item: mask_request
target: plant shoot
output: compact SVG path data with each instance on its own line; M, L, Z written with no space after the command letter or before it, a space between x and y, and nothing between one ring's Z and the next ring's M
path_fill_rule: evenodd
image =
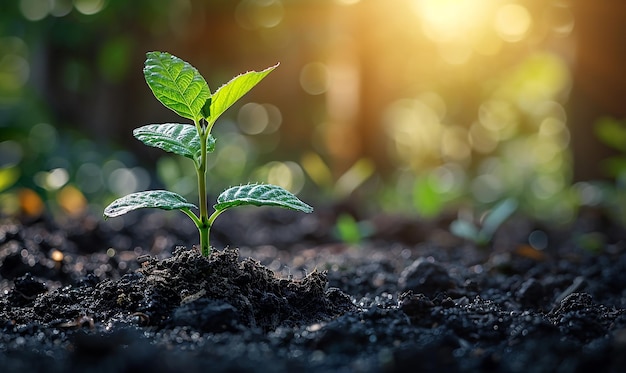
M278 64L261 71L250 71L235 77L212 94L203 76L190 64L177 57L165 52L148 52L143 71L146 82L158 100L165 106L194 124L173 123L145 125L134 130L133 135L144 144L186 157L194 162L198 182L199 208L185 200L181 195L167 190L151 190L129 194L114 201L105 208L104 213L105 218L115 217L140 208L157 208L165 210L179 210L186 214L195 224L199 232L201 253L207 257L210 252L209 232L216 218L223 212L232 207L249 205L258 206L276 206L308 213L312 212L313 208L282 187L266 184L251 184L232 187L222 192L213 206L213 212L209 214L206 189L207 155L215 150L216 140L210 133L218 117L276 68ZM191 209L199 209L199 214L194 213Z

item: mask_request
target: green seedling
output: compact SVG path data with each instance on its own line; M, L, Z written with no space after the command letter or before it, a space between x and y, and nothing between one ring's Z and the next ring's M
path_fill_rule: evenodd
M276 68L278 64L259 72L251 71L237 76L211 94L207 82L192 65L168 53L162 52L148 52L143 72L147 83L157 99L165 106L184 118L191 120L193 124L170 123L145 125L134 130L133 135L145 144L186 157L193 160L197 174L199 200L199 215L195 214L191 209L198 209L194 204L188 202L181 195L165 190L153 190L133 193L114 201L103 210L105 218L116 217L141 208L157 208L165 210L179 210L186 214L195 224L199 231L201 254L208 257L210 251L209 232L216 218L223 212L232 207L249 205L258 206L276 206L308 213L312 212L313 208L300 200L296 196L279 186L264 184L251 184L232 187L225 190L218 197L213 212L209 215L206 189L207 155L214 150L216 141L210 133L218 117Z
M518 206L518 202L512 198L508 198L497 204L491 211L486 214L480 225L477 225L469 219L458 219L453 221L450 226L450 231L457 236L471 241L480 246L484 246L491 242L493 236L497 230L516 210Z
M375 229L371 223L364 221L358 222L352 215L345 213L341 213L337 218L334 229L335 235L343 242L352 245L360 244L363 240L370 237L375 233Z

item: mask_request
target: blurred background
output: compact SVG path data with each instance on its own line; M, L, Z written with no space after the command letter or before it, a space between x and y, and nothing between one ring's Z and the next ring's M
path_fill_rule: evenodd
M314 205L354 200L362 213L397 212L429 218L464 207L481 211L512 197L529 216L558 223L570 222L582 206L608 206L617 219L624 219L626 176L626 72L626 3L618 0L577 1L557 0L157 0L9 0L0 4L0 205L3 213L37 216L45 211L78 217L88 211L98 215L110 200L128 193L160 186L194 198L196 183L191 161L146 147L132 137L132 129L145 124L182 121L154 98L143 78L142 69L146 51L165 50L191 63L204 75L212 91L242 71L263 69L280 61L281 66L220 118L214 129L217 145L210 162L209 191L214 196L227 186L258 180L281 185Z

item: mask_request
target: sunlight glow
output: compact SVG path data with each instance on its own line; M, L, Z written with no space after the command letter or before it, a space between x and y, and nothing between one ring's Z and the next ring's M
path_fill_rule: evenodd
M532 19L530 13L524 6L517 4L505 4L498 8L494 22L495 29L498 34L504 41L511 42L516 42L522 40L529 30L532 24Z
M297 163L289 161L286 162L272 161L260 167L255 171L256 175L256 178L263 180L268 183L280 186L294 193L299 193L303 188L305 179L303 170Z
M479 29L481 24L484 24L489 10L493 3L493 0L472 1L474 0L415 0L415 10L423 21L423 31L428 38L436 42L450 42L455 40L464 39L474 33Z

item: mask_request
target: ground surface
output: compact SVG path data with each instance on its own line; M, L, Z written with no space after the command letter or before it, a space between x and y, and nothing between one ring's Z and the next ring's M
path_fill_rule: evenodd
M332 209L305 216L269 209L251 209L245 213L228 213L211 234L216 248L230 243L240 249L217 249L207 260L194 249L179 246L196 239L192 225L169 214L137 214L121 222L103 222L91 217L61 223L43 219L25 223L15 219L3 219L0 228L0 366L3 372L131 371L136 372L208 371L267 372L577 372L590 371L623 372L626 365L626 234L596 213L587 213L567 230L550 230L518 217L501 228L489 248L478 248L447 233L448 220L428 223L388 216L370 219L376 233L360 245L344 245L331 237Z

